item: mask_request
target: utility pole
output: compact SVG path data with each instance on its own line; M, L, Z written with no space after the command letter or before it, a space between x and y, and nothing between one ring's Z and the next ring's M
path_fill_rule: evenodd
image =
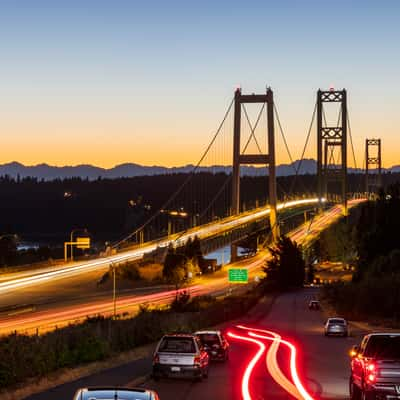
M240 88L235 90L234 105L233 159L232 186L232 205L231 209L232 215L236 215L240 213L240 165L244 164L249 165L268 165L269 175L270 224L272 233L273 241L276 242L279 235L279 227L277 221L277 207L275 152L274 117L274 112L273 91L268 87L265 94L259 94L243 95ZM267 104L267 134L268 154L241 154L241 118L242 104L253 103ZM231 244L231 263L237 259L237 245Z
M333 181L341 183L341 199L344 215L348 214L347 205L347 93L345 89L338 91L331 89L327 91L318 90L317 95L317 169L318 187L317 185L320 212L322 208L323 199L328 197L328 184ZM324 103L339 103L340 108L339 113L340 117L337 126L329 126L324 119ZM333 154L335 148L340 149L340 164L336 165L334 160L330 159L330 154Z
M381 139L366 139L366 154L365 158L366 162L366 170L365 177L366 189L366 193L369 198L371 192L376 194L378 190L382 184L382 175L381 144ZM370 148L374 146L377 148L375 155L371 155ZM371 176L370 169L371 165L375 170L373 177Z
M113 279L113 318L115 321L116 317L116 267L114 263L111 263L110 267L112 271Z

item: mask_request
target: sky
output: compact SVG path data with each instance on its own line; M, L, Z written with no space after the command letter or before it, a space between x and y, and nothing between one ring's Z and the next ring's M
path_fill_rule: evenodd
M300 157L319 88L347 89L352 134L358 166L363 163L365 138L378 137L382 139L383 166L400 165L400 76L400 1L340 0L333 1L295 0L264 1L206 0L198 1L74 0L62 1L0 0L0 128L1 142L0 163L16 161L29 165L44 163L55 165L91 164L108 168L121 163L132 162L147 165L178 166L197 162L216 130L237 86L241 86L243 93L264 92L267 85L273 89L277 107L293 159ZM277 140L277 162L282 163L290 160L281 141ZM314 126L307 156L316 158ZM224 150L227 164L230 157L230 143ZM225 135L231 136L231 130L226 127ZM219 160L216 154L210 162Z

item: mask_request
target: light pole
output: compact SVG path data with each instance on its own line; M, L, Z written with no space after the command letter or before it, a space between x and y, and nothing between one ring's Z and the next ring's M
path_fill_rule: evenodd
M116 268L114 263L111 263L110 266L111 271L112 269L113 279L113 318L115 321L116 317L116 272Z

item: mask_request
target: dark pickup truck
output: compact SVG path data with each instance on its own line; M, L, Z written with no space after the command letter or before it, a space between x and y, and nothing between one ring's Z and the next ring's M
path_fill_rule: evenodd
M400 399L400 333L374 333L369 334L364 337L360 346L354 346L351 351L351 375L349 385L351 400L385 400Z

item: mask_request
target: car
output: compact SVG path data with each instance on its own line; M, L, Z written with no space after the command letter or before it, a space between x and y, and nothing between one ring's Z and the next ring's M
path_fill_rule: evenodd
M349 332L348 329L348 325L345 319L337 317L333 317L335 318L330 318L326 321L324 329L325 336L334 335L339 335L345 337L347 337Z
M198 331L194 334L199 337L201 342L208 354L211 361L212 360L227 361L229 358L229 344L223 334L218 330L208 330L204 331Z
M312 300L310 301L308 306L310 310L319 310L320 308L320 304L318 300Z
M81 388L75 393L74 400L107 400L111 399L116 400L160 400L158 395L155 391L146 389L138 388L100 387L93 387L91 388Z
M349 383L349 389L351 400L400 399L400 333L372 333L364 336L360 345L353 346L350 353L351 357L351 373Z
M193 334L183 334L168 334L162 337L157 346L153 356L153 361L152 376L155 381L163 377L189 377L198 380L208 377L209 367L209 356L201 342L199 337Z

